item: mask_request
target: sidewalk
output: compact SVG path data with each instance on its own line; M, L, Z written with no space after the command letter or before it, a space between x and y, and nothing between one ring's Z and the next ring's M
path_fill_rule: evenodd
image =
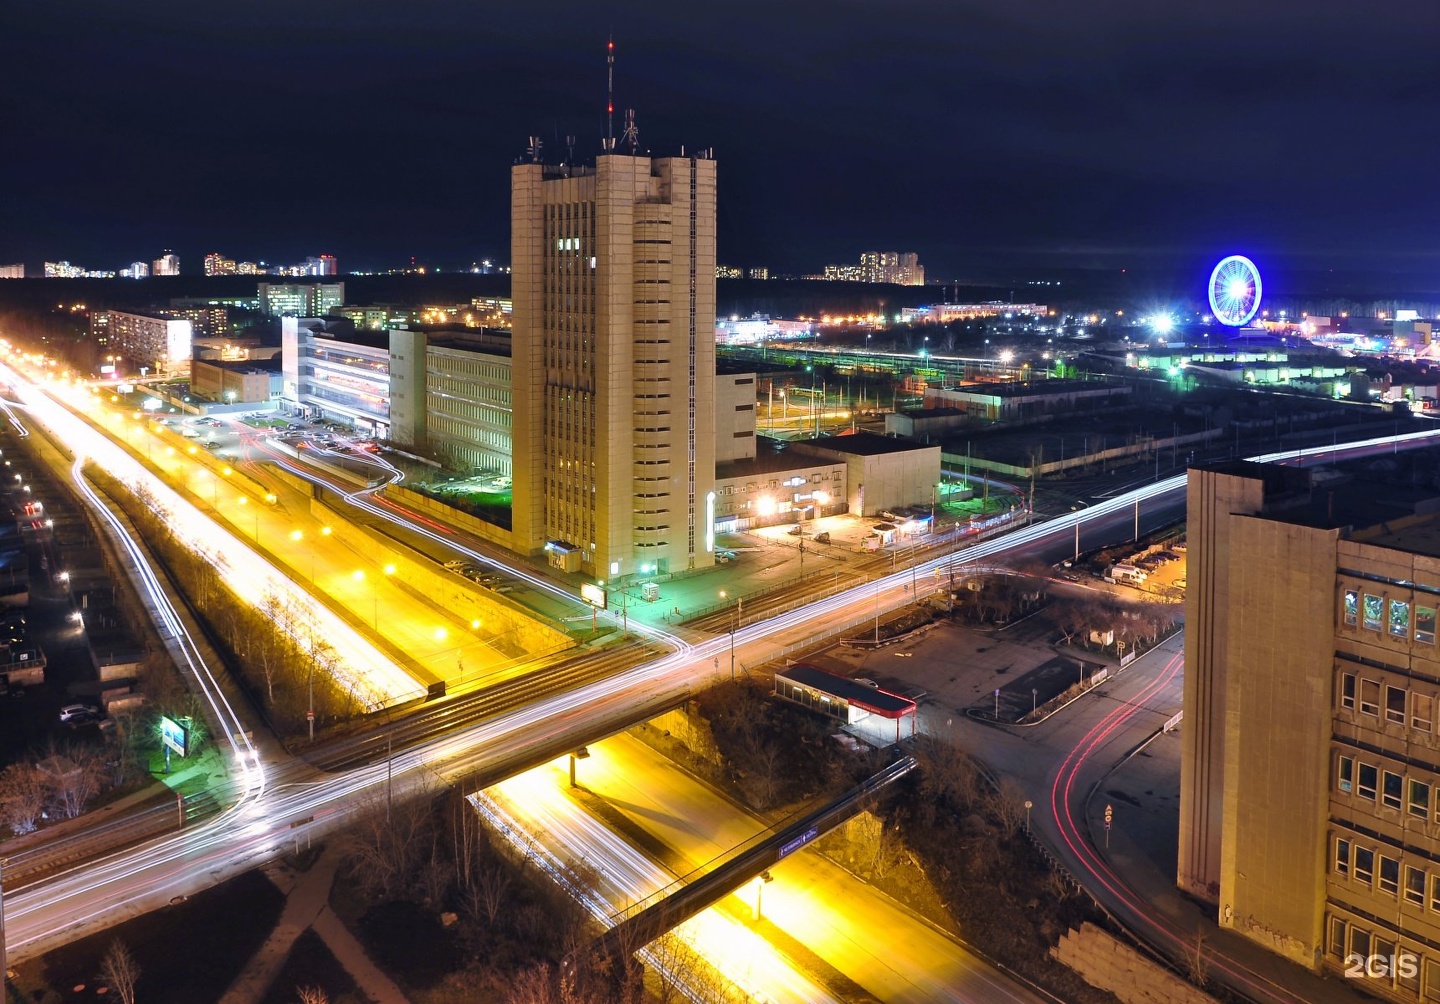
M297 874L286 866L274 864L265 869L267 876L287 897L283 912L269 938L258 950L221 999L220 1004L259 1004L283 967L295 942L305 930L313 928L340 964L355 981L359 990L377 1004L408 1004L404 994L368 957L360 944L329 907L328 898L340 861L339 853L327 847L307 872Z
M1219 969L1218 955L1229 961L1228 969L1247 971L1250 978L1285 995L1279 999L1304 1001L1308 1004L1355 1004L1376 999L1351 982L1310 972L1231 931L1221 929L1211 913L1180 893L1175 883L1179 820L1178 813L1180 740L1178 732L1160 736L1136 756L1105 777L1088 806L1087 824L1095 849L1138 897L1178 928L1194 934L1202 932L1211 970ZM1105 804L1114 805L1114 820L1107 849L1104 833Z

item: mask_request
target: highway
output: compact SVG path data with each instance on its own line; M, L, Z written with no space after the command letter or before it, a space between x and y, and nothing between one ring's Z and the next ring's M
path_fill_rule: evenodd
M612 915L672 884L675 877L576 807L560 788L555 767L547 766L508 779L474 798L477 809L496 828L523 849L560 884L579 897L593 917L608 927ZM840 1000L797 970L766 940L730 913L713 907L678 927L674 933L686 946L714 966L721 982L759 1000L788 1004L840 1004ZM673 952L658 945L645 954L646 962L662 971L675 970L670 978L683 979L682 965ZM697 982L715 984L716 978Z
M1038 1001L1042 998L990 967L954 940L876 889L817 853L802 850L769 869L773 879L760 894L756 882L724 901L722 913L749 921L759 898L763 918L823 963L887 1004L922 1004L933 1001L977 1002ZM667 848L669 872L683 874L708 867L767 828L767 824L630 735L620 735L587 747L590 756L578 764L578 783L626 819L627 824ZM544 825L549 840L561 834L567 847L597 823L581 803L567 796L568 772L563 764L552 764L514 779L525 784L526 802L543 797L551 807ZM591 864L608 865L607 842L585 858ZM532 834L539 820L526 823Z
M301 835L324 836L383 798L388 784L405 793L427 790L471 774L500 775L545 741L573 740L577 746L639 706L674 701L714 677L729 654L729 640L724 636L695 641L643 665L449 732L380 762L337 776L320 774L291 760L244 761L251 795L217 821L125 851L6 896L6 931L13 959L22 959L221 881L276 856ZM753 665L802 648L912 601L912 581L933 589L933 572L951 563L1063 554L1080 520L1086 535L1126 529L1137 500L1146 520L1183 506L1184 477L1175 477L1071 515L973 546L959 555L946 555L736 632L735 651ZM265 587L295 593L295 602L327 630L334 630L345 660L342 670L404 691L410 681L367 642L233 535L226 533L114 445L15 372L0 367L0 373L36 419L77 455L100 459L113 476L148 491L186 537L242 589ZM1398 446L1387 439L1349 445L1347 452L1384 452ZM1431 442L1440 432L1401 436L1402 442Z

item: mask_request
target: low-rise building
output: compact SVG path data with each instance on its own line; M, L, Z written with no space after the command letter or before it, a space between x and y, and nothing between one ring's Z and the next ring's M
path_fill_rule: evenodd
M985 421L1010 421L1031 419L1046 415L1111 407L1130 396L1133 389L1129 384L1117 382L1061 379L926 388L924 394L925 407L948 407L964 411L969 417Z
M191 393L219 403L269 403L281 398L283 386L280 361L258 362L239 362L205 359L191 359Z
M717 463L715 489L715 532L735 532L753 528L843 513L847 507L847 463L839 457L802 453L790 448L794 444L759 436L754 456Z
M885 434L918 440L925 440L974 423L969 410L953 407L934 407L921 409L910 409L885 414Z
M933 502L941 476L941 447L864 432L858 432L791 442L790 449L798 454L842 461L846 468L846 506L850 514L858 516L874 515L892 508Z

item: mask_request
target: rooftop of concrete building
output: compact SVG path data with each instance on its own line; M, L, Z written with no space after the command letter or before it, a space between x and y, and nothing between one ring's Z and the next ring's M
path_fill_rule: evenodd
M197 359L200 363L238 373L258 372L273 373L280 372L282 367L282 360L278 357L266 359L230 360L216 359Z
M902 409L900 413L906 416L916 418L933 418L969 416L970 412L964 409L953 407L938 407L930 408Z
M797 445L808 448L858 456L873 456L931 449L938 449L938 445L927 445L910 440L893 438L865 431L855 432L797 441Z
M1129 385L1121 381L1111 380L1089 380L1062 378L971 384L945 389L949 391L1003 397L1033 396L1039 394L1065 394L1088 390L1097 391L1129 391Z
M1357 458L1321 467L1302 468L1237 460L1203 466L1205 470L1257 479L1265 483L1265 517L1292 524L1323 529L1342 529L1347 538L1410 553L1440 557L1440 493L1432 479L1440 469L1440 449L1427 449L1376 457Z
M843 463L839 460L827 461L811 455L798 453L789 448L791 444L785 441L757 435L756 457L739 460L718 462L716 466L716 478L722 480L767 475L822 466L828 463Z

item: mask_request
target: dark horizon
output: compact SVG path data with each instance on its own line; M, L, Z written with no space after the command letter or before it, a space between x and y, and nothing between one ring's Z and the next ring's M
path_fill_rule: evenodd
M332 252L345 270L508 259L508 169L536 134L556 161L573 134L577 160L593 159L605 129L605 37L617 37L616 131L627 107L636 108L642 151L714 148L720 176L719 252L722 263L802 275L871 250L917 250L932 280L1004 281L1005 275L1122 268L1188 275L1237 250L1280 272L1434 271L1427 238L1440 221L1427 172L1440 142L1422 128L1440 79L1427 50L1440 10L1413 2L1365 10L1346 3L1280 1L1187 11L1122 0L1102 10L915 0L879 10L857 3L728 6L724 11L636 3L601 10L573 1L500 13L420 3L400 10L368 0L296 7L267 0L225 8L163 0L137 8L84 9L74 1L17 7L0 46L7 81L0 102L12 154L0 168L0 262L62 259L109 270L174 249L192 274L207 251L282 264Z

